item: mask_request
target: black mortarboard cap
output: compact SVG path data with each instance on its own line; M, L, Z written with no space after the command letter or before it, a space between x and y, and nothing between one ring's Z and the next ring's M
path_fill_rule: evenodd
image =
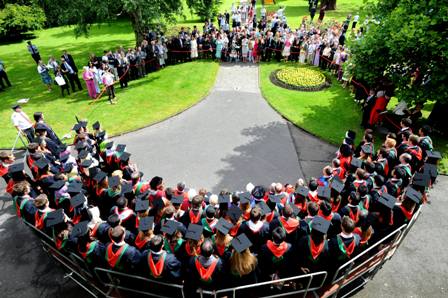
M331 197L331 189L329 187L319 186L317 190L317 193L319 198L329 200Z
M174 204L182 204L184 199L184 196L182 195L173 195L171 199L171 203Z
M437 166L438 165L427 163L424 164L424 169L423 173L430 176L432 178L437 178L438 174L438 171Z
M422 203L421 202L422 196L423 196L421 192L418 191L411 187L408 187L405 194L405 197L410 199L414 202L418 204Z
M111 149L113 146L114 142L113 141L109 141L111 142L106 143L105 148L107 149Z
M220 218L217 223L215 227L216 229L224 235L226 235L230 232L229 231L233 226L233 224L227 221L223 218Z
M61 223L64 222L64 214L63 209L60 209L50 212L47 214L45 224L47 228L49 228Z
M351 166L352 166L356 168L361 168L363 163L362 160L361 160L357 158L353 157L351 162Z
M354 144L354 140L350 138L345 138L344 140L345 144L349 145L353 145Z
M326 234L330 226L331 222L327 220L326 220L320 216L316 216L312 219L311 228L313 230L315 230L324 234Z
M64 155L60 156L59 160L61 161L59 162L65 163L67 161L70 156L70 154L62 154Z
M295 191L295 195L298 196L300 196L306 198L308 196L309 190L309 189L303 186L299 186Z
M152 230L153 228L154 221L154 217L152 216L147 216L149 217L144 217L140 219L139 226L139 230L144 231Z
M88 154L88 151L84 150L83 149L80 153L79 151L78 158L79 159L83 159L87 158Z
M43 157L41 158L34 163L38 168L42 170L43 169L49 165L49 161Z
M137 195L136 198L139 199L143 200L147 199L149 192L147 189L146 191Z
M265 190L263 186L255 186L253 190L252 191L252 196L256 198L256 199L260 199L264 197L265 193Z
M149 202L150 201L146 200L137 199L135 202L135 211L138 212L143 212L147 210L148 210L149 206Z
M263 215L265 215L271 213L272 211L268 205L264 201L260 201L256 206L258 206L261 210Z
M65 185L65 181L63 180L58 180L54 182L50 187L50 189L52 189L56 191L60 189Z
M71 206L75 208L78 207L82 206L84 204L86 200L85 196L81 193L76 194L78 195L73 196L70 200Z
M73 167L73 163L65 163L63 167L64 173L70 173L72 171Z
M413 177L412 184L417 186L428 187L430 183L430 176L426 173L415 173Z
M95 176L100 172L102 171L97 167L90 167L89 169L88 167L89 177L90 177L94 179L95 179ZM99 182L102 180L98 181Z
M356 132L355 132L352 130L348 130L346 133L346 138L349 138L354 140L356 137Z
M83 141L78 141L75 146L75 149L78 150L78 151L83 149L87 147L87 143Z
M77 123L73 126L72 130L77 131L81 128L81 125L78 123Z
M81 127L86 128L88 123L88 121L84 120L78 122Z
M238 195L240 199L240 202L243 203L250 203L250 199L251 195L249 192L243 192Z
M95 130L99 130L100 128L100 124L97 120L96 122L92 124L92 128Z
M385 193L384 192L378 200L379 203L385 206L390 209L394 209L392 208L394 207L396 202L396 198L393 196L389 194Z
M78 182L73 182L69 184L67 190L68 193L78 193L82 191L82 184Z
M99 183L108 176L107 175L105 172L104 172L100 170L101 171L99 171L94 175L93 179L98 183Z
M237 222L240 218L243 213L241 209L233 205L234 206L231 206L227 212L227 215L233 220L231 221Z
M16 173L21 172L24 170L24 163L15 163L17 164L10 165L8 169L8 173L12 174Z
M230 203L231 199L230 201L230 195L226 194L220 194L218 197L218 203L221 204L226 204Z
M185 237L187 239L195 240L196 241L200 240L203 230L203 226L195 224L190 223L187 230Z
M88 233L89 229L88 224L90 223L87 221L83 221L81 222L80 222L74 226L71 232L71 237L75 238L84 236L85 235Z
M337 193L341 193L342 192L344 188L344 184L338 177L334 177L331 183L331 188L335 190Z
M106 131L102 131L100 132L96 135L96 139L98 142L99 143L103 142L106 134Z
M163 225L161 228L161 232L165 233L169 235L173 235L176 231L178 228L178 224L176 221L172 220L165 220Z
M120 178L117 176L111 176L111 178L110 176L108 180L109 184L109 187L115 187L119 185L120 183Z
M290 204L288 205L292 208L294 216L298 216L300 212L300 209L294 204Z
M281 202L281 198L284 196L282 195L269 194L268 196L269 200L273 203L279 203Z
M82 161L81 166L84 168L89 168L93 163L94 162L90 159L84 159L86 160Z
M119 152L124 152L126 148L126 145L122 144L118 144L116 147L116 151Z
M131 154L127 152L123 152L120 157L120 161L128 162L131 155Z
M248 237L243 233L237 237L233 239L232 238L231 244L234 249L239 253L243 252L243 251L251 246L252 246L252 244Z
M364 153L369 155L372 154L372 147L369 145L363 145L361 148L362 152L364 152Z
M37 131L45 131L47 128L44 124L40 123L38 123L35 127L34 129Z
M427 158L427 162L436 164L438 160L442 159L442 157L441 153L437 151L433 151L427 150L426 153Z
M133 190L132 184L128 183L122 183L121 192L122 197L124 195L132 192Z

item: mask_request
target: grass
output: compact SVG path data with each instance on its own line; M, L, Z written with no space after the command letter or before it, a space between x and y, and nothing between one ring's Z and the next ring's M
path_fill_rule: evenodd
M16 136L16 132L10 121L11 105L21 98L30 98L29 102L23 107L30 117L35 110L44 112L48 121L60 136L69 132L75 120L75 114L80 118L86 118L92 121L97 119L101 121L110 134L114 135L127 131L136 129L161 120L185 109L195 103L206 95L214 83L219 65L212 62L199 62L170 66L160 71L152 73L142 80L129 82L129 88L121 90L117 87L117 96L119 103L114 106L108 105L105 97L90 105L86 90L61 98L59 88L54 88L53 92L47 92L37 72L35 64L26 49L25 42L18 43L0 46L0 57L6 65L9 78L13 86L0 94L0 128L2 132L0 136L0 148L10 148ZM93 26L89 38L81 37L75 40L72 28L62 27L35 32L36 37L33 41L39 48L42 59L46 62L51 54L57 57L61 55L63 49L67 49L73 56L79 68L87 62L88 54L93 51L100 57L104 49L114 49L119 46L129 47L134 45L134 36L128 22L117 22L110 25Z
M363 130L360 126L361 120L361 112L359 106L354 102L353 97L348 89L344 89L338 81L332 76L332 84L329 88L316 92L304 92L284 89L275 85L270 81L269 77L272 71L285 67L285 63L262 63L260 70L260 78L262 94L271 105L275 109L291 122L309 132L335 145L339 145L346 131L349 129L356 131L358 136L363 135ZM441 151L444 157L439 167L440 173L448 173L448 140L440 138L433 138L435 150ZM379 148L383 137L376 135L376 147ZM388 108L393 108L397 101L391 101ZM430 115L428 111L425 111L424 116ZM298 66L303 67L316 68L309 66Z

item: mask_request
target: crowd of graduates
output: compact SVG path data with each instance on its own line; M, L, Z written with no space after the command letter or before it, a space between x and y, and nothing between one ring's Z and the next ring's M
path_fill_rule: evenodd
M215 195L205 189L188 189L183 181L172 187L165 187L163 178L155 176L148 180L133 162L125 144L114 144L98 122L94 122L90 131L87 121L80 121L72 127L76 134L74 145L68 146L63 144L48 124L41 119L34 126L36 138L29 143L23 162L4 152L0 153L1 164L0 173L7 184L7 191L12 195L17 215L53 239L55 248L63 253L68 251L78 254L91 268L102 267L161 281L183 285L189 296L193 296L197 288L208 290L238 286L320 271L335 272L337 268L396 229L409 222L419 205L427 201L427 191L437 176L437 162L442 156L432 149L432 143L424 126L425 136L414 135L410 128L404 127L397 133L389 133L380 148L375 149L372 131L367 129L357 147L355 133L348 130L334 159L323 169L322 176L306 182L300 178L295 185L276 183L266 186L248 184L247 190L232 192L225 190Z

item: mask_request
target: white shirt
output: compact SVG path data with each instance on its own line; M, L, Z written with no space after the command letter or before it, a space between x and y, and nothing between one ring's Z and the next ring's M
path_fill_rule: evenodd
M20 130L24 130L28 129L32 127L32 123L30 122L26 116L24 116L24 112L13 112L13 113L11 116L11 121L12 121L14 126L18 127Z
M359 18L359 15L355 15L353 20L354 22L358 22Z

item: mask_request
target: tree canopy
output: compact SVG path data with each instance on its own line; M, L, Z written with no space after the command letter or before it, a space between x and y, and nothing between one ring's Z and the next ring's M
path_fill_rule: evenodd
M407 0L380 0L375 3L367 3L365 10L376 21L371 21L367 26L367 31L362 39L352 41L350 46L354 68L354 77L365 81L373 87L378 79L386 80L392 83L399 98L411 102L424 102L428 100L434 101L444 104L448 103L448 75L447 71L448 43L448 3L444 0L423 0L419 1Z
M2 3L2 7L0 10L0 36L8 36L9 38L14 37L31 30L41 29L45 23L46 19L45 15L42 9L36 6L32 6L17 4Z
M188 7L200 17L204 20L209 20L218 15L219 9L222 2L221 0L187 0L187 3Z

